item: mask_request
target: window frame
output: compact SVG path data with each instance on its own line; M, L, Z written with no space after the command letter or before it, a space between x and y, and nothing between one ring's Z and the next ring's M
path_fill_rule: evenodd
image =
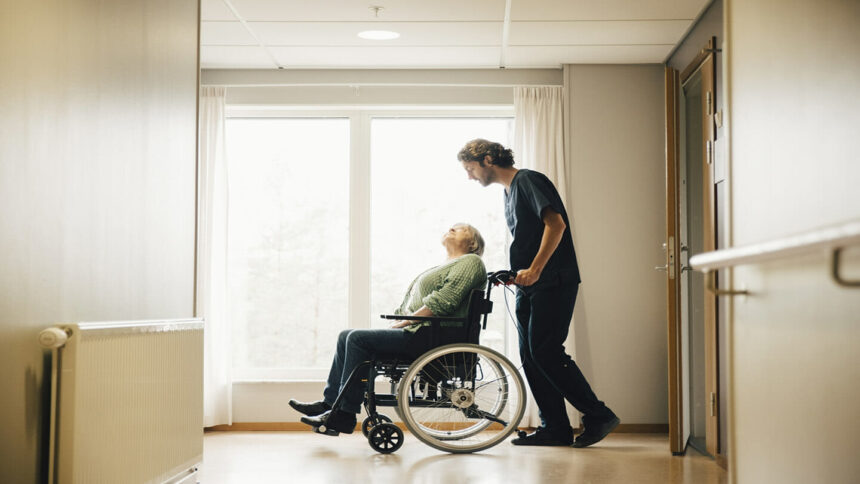
M366 316L370 313L371 297L371 145L371 125L374 118L514 118L514 106L345 106L263 106L227 105L225 113L226 119L257 118L329 118L348 119L350 132L349 187L349 223L348 316L347 329L370 328L370 322ZM281 381L286 382L313 381L326 380L329 368L298 367L294 368L232 368L233 383ZM510 336L506 324L505 335L506 343Z

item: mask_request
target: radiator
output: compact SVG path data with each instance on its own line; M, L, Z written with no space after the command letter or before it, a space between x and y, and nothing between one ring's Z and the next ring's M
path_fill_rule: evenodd
M49 482L61 484L84 483L177 483L196 482L198 465L202 462L203 440L203 322L199 320L166 320L156 321L69 324L50 328L40 332L40 342L53 350L50 456Z

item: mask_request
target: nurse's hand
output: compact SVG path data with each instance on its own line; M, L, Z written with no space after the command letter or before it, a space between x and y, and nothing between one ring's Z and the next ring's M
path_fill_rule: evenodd
M530 286L538 281L540 277L541 273L535 269L529 268L518 271L516 278L514 282L519 285L524 286Z

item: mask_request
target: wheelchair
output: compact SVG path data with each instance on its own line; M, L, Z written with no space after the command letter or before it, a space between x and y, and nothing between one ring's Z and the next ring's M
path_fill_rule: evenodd
M433 448L450 453L470 453L485 450L505 440L517 427L524 413L526 397L523 381L516 367L502 354L479 344L480 330L486 329L487 317L492 311L491 290L494 285L508 283L516 275L510 271L489 272L486 291L476 289L469 295L468 312L466 318L382 315L382 319L405 319L431 322L416 333L414 348L404 348L402 354L375 355L372 360L361 363L349 376L347 386L367 381L364 407L368 416L361 424L361 430L373 449L384 454L395 452L403 445L404 433L388 416L378 412L378 407L393 407L395 413L416 438ZM385 394L375 392L375 380L379 377L389 378L391 393ZM332 408L339 408L342 396L338 396Z

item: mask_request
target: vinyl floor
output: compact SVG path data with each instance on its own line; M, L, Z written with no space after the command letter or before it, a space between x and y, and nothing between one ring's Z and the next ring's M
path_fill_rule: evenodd
M727 482L727 473L710 458L701 455L691 448L681 458L670 454L667 435L613 433L593 448L582 449L551 447L518 447L505 442L479 453L454 455L441 452L423 444L407 432L404 444L395 454L383 455L375 452L360 433L330 437L302 431L268 432L206 432L204 439L204 460L199 481L204 484L316 483L428 484L495 483L543 484L558 483L671 483L721 484Z

